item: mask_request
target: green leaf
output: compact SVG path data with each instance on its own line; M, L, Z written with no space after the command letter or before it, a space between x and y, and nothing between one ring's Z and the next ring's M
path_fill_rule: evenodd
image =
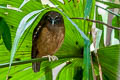
M92 0L87 0L84 13L84 18L87 18L85 17L89 16L91 10L92 4Z
M103 79L104 80L104 79L109 80L113 80L120 79L120 75L119 71L120 69L119 65L120 61L120 45L113 45L115 46L111 46L99 49L98 52L98 56L101 67L102 67ZM97 62L95 57L93 57L94 64L98 64L95 62ZM97 69L98 71L98 68Z
M43 59L41 60L43 60L41 64L40 72L36 73L33 72L31 66L31 62L37 60L39 59L29 60L23 61L17 61L13 63L17 65L12 66L11 68L11 72L9 76L12 76L11 80L14 80L23 79L23 80L27 78L27 79L32 80L34 79L35 80L41 79L40 80L42 79L45 80L47 74L47 77L53 77L49 75L51 75L51 71L49 70L50 71L46 71L48 68L49 66L49 69L52 69L61 64L64 62L69 61L67 60L71 60L68 58L60 59L56 61L49 62L47 57L46 59L44 58L42 58L38 60L40 60ZM4 73L1 75L0 74L1 79L3 79L4 80L6 76L6 73L8 69L7 67L5 68L1 67L0 69L0 73ZM28 77L27 74L31 75ZM10 63L5 63L8 64Z
M14 7L8 4L0 4L0 8L5 9L9 9L18 11L23 12L18 8Z
M71 25L75 25L74 26L81 35L83 37L85 46L84 47L84 70L83 77L84 75L83 80L89 80L89 76L90 62L90 42L88 38L80 29L68 16L59 9L64 15L65 17L66 15L66 18L73 24Z
M101 1L97 1L99 2L107 5L110 6L106 8L120 8L120 4L116 4L112 2Z
M96 24L96 28L98 28L97 31L96 42L97 46L95 47L100 48L104 47L104 29L103 24L97 23ZM98 12L98 7L96 7L96 20L103 21L102 17Z
M45 76L46 80L49 79L49 80L53 80L52 71L51 67L50 69L49 67L50 66L46 67L45 72Z
M12 46L11 39L11 35L10 30L7 24L4 19L0 17L0 34L2 35L3 41L6 47L10 52L11 48L11 44Z
M14 56L17 49L17 45L18 45L18 43L21 37L25 31L34 21L37 18L41 11L43 11L45 9L34 11L25 16L23 19L21 20L20 24L19 24L18 29L17 28L16 37L15 36L14 43L13 43L12 51L11 52L10 66L9 66L9 70L11 68L11 64L12 64L14 58ZM31 20L29 20L32 16L33 18ZM34 18L33 16L35 16ZM28 20L29 20L29 21Z
M8 9L7 8L7 4L0 4L0 8Z
M20 5L19 9L21 9L26 3L30 1L31 0L24 0L22 4Z
M60 49L56 54L56 55L60 54L61 55L75 55L79 56L83 55L84 40L83 39L80 34L73 25L69 21L65 16L62 17L64 17L66 32L65 39L63 44ZM8 10L8 14L7 18L5 15L6 21L11 25L15 25L13 26L15 27L11 28L12 32L12 38L14 38L16 30L20 20L21 20L23 16L37 9L39 10L41 6L41 5L31 0L27 4L22 7L22 13L14 11ZM17 65L12 68L11 67L11 72L10 72L13 80L17 80L21 78L22 78L22 80L26 79L31 80L45 79L45 75L44 70L43 70L39 73L36 74L32 72L32 69L28 67L32 65L30 63L27 68L25 65L18 66L19 65ZM75 17L84 17L84 13L83 10L84 10L83 6L83 2L80 0L78 2L76 1L70 0L72 1L64 0L65 4L62 3L56 0L53 1L57 3L58 3L60 8L61 9L70 17L68 18ZM16 55L14 61L17 57L18 58L21 60L31 59L30 58L31 55L29 54L31 50L31 34L33 31L34 27L32 27L30 31L29 31L27 36L24 35L24 33L19 42L23 44L22 45L18 51L17 49ZM89 31L90 33L90 29L87 28L91 28L87 25L88 26L84 26L84 21L78 20L72 20L83 32L87 35ZM19 7L22 2L22 1L19 2L18 0L17 2L14 0L10 1L8 0L7 3L11 5L17 7L15 6ZM7 58L11 55L4 56L5 55L1 55L5 57L4 58L0 58L1 61L0 60L1 63L8 62L9 58ZM6 11L2 10L2 14L3 13ZM49 62L45 64L43 65L48 65ZM14 71L16 68L17 66L17 70L15 71ZM51 10L55 10L56 9L49 9ZM18 44L19 47L21 44ZM57 11L59 12L61 11L56 10ZM4 62L1 62L2 60ZM24 40L23 42L21 41ZM23 66L22 68L20 67ZM40 68L43 69L42 67ZM14 17L13 15L14 13ZM91 17L90 19L92 19ZM27 33L26 31L25 33ZM25 36L25 38L23 37ZM3 52L5 52L4 50ZM5 71L7 71L6 69ZM74 2L76 3L73 3ZM56 63L57 65L57 62ZM79 62L78 63L79 65ZM51 65L52 67L52 64ZM19 69L20 68L22 69ZM4 73L4 70L3 71ZM44 73L41 73L42 72Z
M85 40L84 53L84 59L83 57L84 62L83 67L84 67L83 76L83 80L89 80L90 76L91 63L89 62L91 61L90 56L90 44L89 40L87 40L89 41Z
M82 80L83 76L83 71L82 67L83 61L82 59L74 59L71 61L67 62L65 66L61 69L57 76L56 80L64 80L62 79L67 80Z
M112 20L112 26L119 27L120 27L120 22L119 24L120 20L120 17L116 17L116 15ZM115 38L118 38L116 39L120 40L120 31L119 30L115 30Z

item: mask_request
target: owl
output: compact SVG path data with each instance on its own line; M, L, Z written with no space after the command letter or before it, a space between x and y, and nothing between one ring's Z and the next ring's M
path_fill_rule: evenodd
M65 33L64 21L62 15L59 13L55 11L50 11L46 13L45 13L34 30L33 32L32 43L32 48L31 57L32 59L39 58L43 58L41 57L49 55L51 56L55 54L57 50L61 47L61 43L62 44L64 39ZM40 63L42 62L33 62L32 64L32 68L34 72L39 72L40 70Z

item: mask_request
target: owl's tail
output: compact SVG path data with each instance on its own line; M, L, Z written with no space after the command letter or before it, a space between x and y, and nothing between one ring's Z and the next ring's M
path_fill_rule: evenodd
M40 70L40 62L33 62L32 64L32 68L34 72L39 72Z

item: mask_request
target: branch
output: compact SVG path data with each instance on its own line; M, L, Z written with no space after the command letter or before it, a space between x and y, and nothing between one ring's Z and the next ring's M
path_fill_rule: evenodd
M69 18L71 19L75 19L86 20L92 22L101 24L105 25L110 28L118 30L120 30L120 28L119 27L115 27L105 23L101 21L88 19L80 18Z
M12 66L17 65L28 64L29 63L36 62L47 61L49 59L47 58L35 58L37 59L26 60L20 61L16 61L12 63ZM77 56L79 55L75 56L57 56L59 60L60 59L68 59L79 58L83 58L83 56ZM9 67L9 63L3 63L5 64L0 64L0 68Z

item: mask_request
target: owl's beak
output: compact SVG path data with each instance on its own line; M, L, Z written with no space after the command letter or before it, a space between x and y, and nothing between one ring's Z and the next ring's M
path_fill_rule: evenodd
M55 23L55 20L52 20L52 25L56 24Z

